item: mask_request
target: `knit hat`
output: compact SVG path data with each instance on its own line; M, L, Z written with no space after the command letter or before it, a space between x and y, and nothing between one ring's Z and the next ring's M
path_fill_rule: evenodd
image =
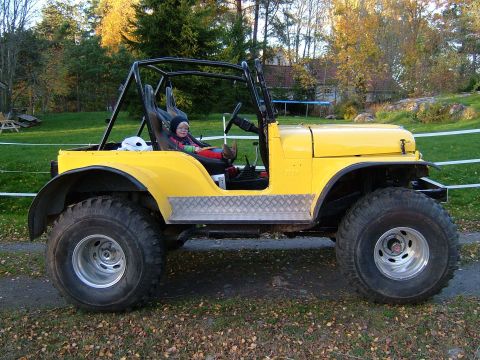
M174 116L170 122L170 131L174 134L176 133L177 127L178 127L180 123L185 122L188 124L188 119L182 116Z

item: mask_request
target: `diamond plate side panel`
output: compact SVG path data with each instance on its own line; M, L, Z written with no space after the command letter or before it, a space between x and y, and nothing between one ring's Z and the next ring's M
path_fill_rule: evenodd
M294 222L307 222L311 221L310 209L314 196L313 194L302 194L300 195L271 195L249 196L222 196L200 197L170 197L169 201L172 207L172 215L167 221L171 223L225 222L234 223L257 222L261 223Z

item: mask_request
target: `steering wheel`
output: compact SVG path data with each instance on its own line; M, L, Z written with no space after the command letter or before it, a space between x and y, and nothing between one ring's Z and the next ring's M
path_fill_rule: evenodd
M224 133L227 135L231 128L234 123L235 119L237 116L239 112L242 105L242 104L240 101L236 106L232 114L232 115L227 124Z

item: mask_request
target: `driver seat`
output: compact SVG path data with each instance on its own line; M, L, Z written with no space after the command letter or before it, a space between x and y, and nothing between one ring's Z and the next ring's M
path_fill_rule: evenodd
M152 86L146 83L145 88L145 106L148 116L148 120L150 123L157 142L161 151L180 151L192 156L202 164L210 175L216 175L225 174L226 170L230 165L227 160L209 158L186 152L178 148L170 138L171 134L169 130L169 126L165 126L172 118L170 114L156 106L155 97L155 93ZM195 139L200 146L206 146L206 145Z

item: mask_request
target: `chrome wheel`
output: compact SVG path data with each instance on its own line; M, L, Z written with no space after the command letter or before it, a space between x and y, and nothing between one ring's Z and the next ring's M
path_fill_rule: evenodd
M397 227L386 232L380 237L376 243L374 251L374 256L375 264L382 274L391 279L396 280L408 280L418 275L427 265L429 258L429 246L424 236L416 230L406 227Z
M106 235L96 234L83 238L76 246L73 252L72 258L72 262L75 273L82 282L87 285L96 288L107 288L117 283L122 277L126 268L126 264L125 255L120 245L114 240Z

